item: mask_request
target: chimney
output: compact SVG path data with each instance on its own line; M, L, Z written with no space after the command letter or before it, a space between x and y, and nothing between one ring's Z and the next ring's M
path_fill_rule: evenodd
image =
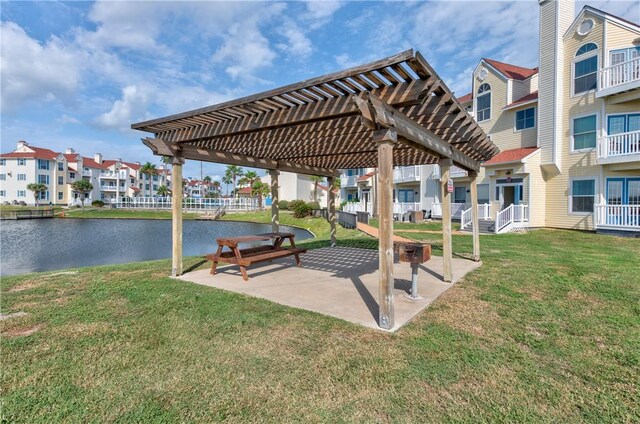
M100 153L95 153L94 156L94 161L99 164L102 164L103 159L102 158L102 154Z
M66 148L65 153L66 154L71 154L75 153L74 149L72 148Z
M21 140L17 142L17 146L16 150L17 150L23 147L28 146L28 143L26 141L22 140Z
M575 18L575 4L573 0L539 0L540 15L539 30L539 71L538 84L539 88L538 113L538 145L541 149L542 168L555 175L561 170L561 156L563 125L562 117L564 90L569 88L565 88L563 84L564 69L563 36Z

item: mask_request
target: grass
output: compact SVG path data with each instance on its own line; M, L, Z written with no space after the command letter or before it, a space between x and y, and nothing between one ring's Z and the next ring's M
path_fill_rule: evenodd
M427 221L425 222L416 224L407 222L393 222L394 232L405 230L417 231L442 231L442 221ZM378 219L369 219L369 225L378 228ZM452 222L452 230L459 230L460 224L457 222Z
M64 211L65 217L82 218L100 218L111 219L115 218L124 219L171 219L172 215L171 210L135 210L117 209L105 208L85 207L84 214L80 208L69 209ZM200 215L196 213L185 212L183 215L183 219L194 219Z
M640 421L640 284L640 243L636 240L566 231L541 230L522 235L512 234L481 237L483 266L465 278L397 334L377 332L325 316L168 278L169 260L82 269L73 274L35 274L2 279L2 312L26 311L31 315L0 322L2 355L0 386L4 417L8 422L108 421L131 422L218 421L241 422L636 422ZM281 222L310 228L320 236L316 243L326 243L328 227L322 220L297 220L282 213ZM368 238L341 228L342 242L376 246ZM464 255L471 253L471 237L454 236L454 253ZM439 241L436 234L407 232L408 237ZM269 215L241 215L263 223ZM189 258L186 267L197 264L198 258Z

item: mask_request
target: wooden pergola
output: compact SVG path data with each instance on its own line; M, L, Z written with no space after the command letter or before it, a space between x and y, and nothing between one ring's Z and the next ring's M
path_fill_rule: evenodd
M173 245L172 275L182 275L182 164L188 159L267 169L271 176L273 230L278 232L278 173L284 171L327 177L330 187L341 169L369 167L378 168L376 201L379 219L379 326L390 330L394 325L393 292L393 167L438 163L441 169L444 281L452 282L451 195L447 188L451 165L455 165L468 171L470 176L473 219L473 259L479 260L476 176L481 163L496 155L498 150L419 52L408 51L364 65L223 103L132 125L133 129L153 133L155 137L142 140L156 155L172 157ZM335 195L329 190L328 206L332 246L336 243Z

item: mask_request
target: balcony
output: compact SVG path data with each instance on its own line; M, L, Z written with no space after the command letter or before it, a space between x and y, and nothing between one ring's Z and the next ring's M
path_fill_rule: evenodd
M640 56L630 60L611 66L604 68L600 71L600 87L595 97L602 97L620 93L640 88Z
M394 183L413 182L420 181L421 177L420 166L406 166L402 167L398 167L394 169Z
M92 172L89 170L83 170L82 172L82 176L90 177L92 176Z
M126 171L117 171L119 172L111 171L104 171L100 173L100 178L103 179L126 179L129 177Z
M468 176L468 172L463 169L458 167L454 165L455 166L451 166L450 171L450 177L453 178L457 178L466 177Z
M348 176L344 175L342 176L341 177L341 186L342 188L349 187L356 187L357 185L357 180L358 176L354 175Z
M604 229L605 230L640 231L640 205L623 205L595 204L595 225L598 230Z
M103 191L111 191L115 192L116 190L116 186L114 185L100 185L100 190ZM127 189L123 186L120 186L119 192L125 192L126 190Z
M598 141L597 154L597 159L599 164L625 163L632 162L640 162L640 131L632 131L630 132L622 133L600 137Z

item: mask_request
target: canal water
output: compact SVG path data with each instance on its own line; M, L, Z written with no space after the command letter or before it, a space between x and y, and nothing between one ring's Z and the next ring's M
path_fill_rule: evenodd
M89 266L135 262L167 258L171 258L171 220L93 219L34 219L32 220L4 221L0 222L0 272L2 276ZM215 252L217 238L233 236L254 235L271 231L271 225L242 222L222 221L183 221L183 256L195 256ZM281 226L281 231L294 233L297 241L314 236L306 230L291 227Z

